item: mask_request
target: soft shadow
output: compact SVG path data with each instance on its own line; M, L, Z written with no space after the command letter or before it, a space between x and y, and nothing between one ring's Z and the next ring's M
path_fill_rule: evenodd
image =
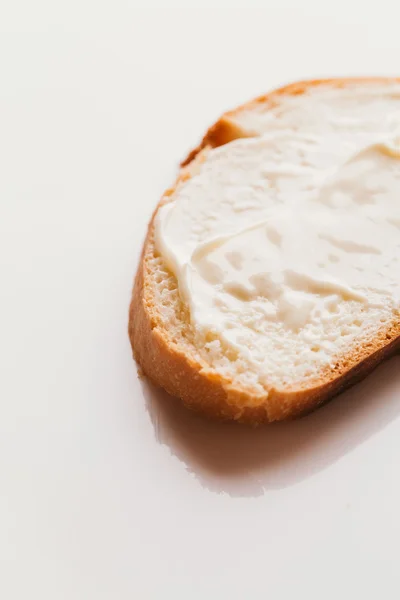
M286 423L280 423L254 429L232 423L217 423L205 420L187 410L175 399L143 380L142 384L147 406L154 428L157 441L169 447L172 453L178 457L206 488L219 493L224 492L232 496L258 496L268 489L284 488L300 482L335 462L383 428L400 414L400 355L382 365L365 380L310 415L299 420Z

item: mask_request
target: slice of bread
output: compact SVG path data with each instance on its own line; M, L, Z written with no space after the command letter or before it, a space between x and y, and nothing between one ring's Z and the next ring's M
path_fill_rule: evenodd
M260 356L253 361L251 343L243 342L246 353L226 345L217 330L198 330L187 296L180 287L172 263L166 259L155 241L156 220L162 206L181 201L182 195L199 203L214 189L224 192L228 178L231 191L236 181L233 173L242 173L251 197L260 181L251 181L254 163L269 160L265 140L272 130L296 132L322 140L315 159L330 171L323 161L326 153L325 141L347 148L354 135L377 144L367 144L370 152L380 148L380 138L376 133L390 135L400 132L400 80L375 78L313 81L297 83L272 92L222 116L208 131L200 144L184 161L175 184L166 191L150 223L135 281L129 316L129 333L134 355L142 370L152 381L183 401L185 405L208 416L256 424L292 418L307 413L364 377L382 361L400 349L400 313L395 282L389 281L382 296L373 285L367 287L367 302L345 295L335 302L334 315L327 322L314 316L310 341L305 327L288 327L277 318L258 332ZM384 256L383 267L400 260L400 211L390 220L398 229L399 244L391 247L390 256ZM388 165L392 177L400 176L400 156L395 155L396 163ZM295 160L306 166L314 160L298 150ZM294 151L290 140L283 149L286 162ZM348 240L349 252L369 252L353 243ZM334 137L330 137L333 126L330 108L333 104L336 112ZM203 187L206 170L214 188ZM235 326L249 327L240 317L236 317ZM379 202L379 176L373 202ZM357 210L364 210L364 200L361 196ZM369 155L361 155L360 164L364 165ZM313 293L319 296L328 292L314 289ZM343 185L348 185L347 170Z

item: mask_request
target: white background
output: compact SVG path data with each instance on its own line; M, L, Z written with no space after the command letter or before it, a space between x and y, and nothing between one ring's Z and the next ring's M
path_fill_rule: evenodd
M5 600L260 599L399 598L400 589L400 474L400 357L387 364L356 388L302 421L256 430L206 423L181 409L174 401L137 379L126 330L131 287L146 223L163 189L172 182L179 161L221 112L290 80L320 76L374 74L400 75L399 1L313 0L239 1L31 0L3 0L0 6L0 568L0 597Z

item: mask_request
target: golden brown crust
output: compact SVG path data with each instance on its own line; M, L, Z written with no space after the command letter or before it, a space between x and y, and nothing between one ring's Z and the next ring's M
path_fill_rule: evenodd
M358 83L368 83L381 84L391 82L399 82L400 78L374 77L364 77L362 78L348 78L328 79L308 80L293 83L258 97L257 98L223 114L218 121L209 128L199 145L189 153L187 157L182 161L181 166L185 167L192 161L203 148L208 147L214 148L225 144L236 139L243 137L247 137L246 133L237 126L231 118L244 110L249 110L253 107L261 104L265 106L265 109L272 108L278 104L282 96L303 94L312 87L317 87L323 85L331 85L339 88Z
M236 386L230 381L215 373L198 359L194 359L184 348L170 338L160 323L150 290L151 271L149 267L149 260L154 255L152 242L153 218L149 226L135 282L129 315L129 333L134 355L143 372L156 384L162 387L169 393L180 398L186 406L212 418L229 419L254 424L290 419L309 412L363 378L384 360L400 349L400 321L380 331L372 342L364 345L338 362L333 370L327 370L311 385L304 389L282 391L271 388L265 396L254 396ZM199 147L192 152L182 165L188 165L182 170L174 187L166 192L167 197L173 192L179 182L190 176L198 161L202 160L201 150L224 144L243 135L230 119L236 111L231 111L222 117L207 133ZM394 80L371 78L373 79L323 80L296 83L261 97L241 107L237 111L250 108L256 103L265 103L267 108L274 105L282 95L302 94L310 87L325 84L334 85L339 87L362 81L381 83Z

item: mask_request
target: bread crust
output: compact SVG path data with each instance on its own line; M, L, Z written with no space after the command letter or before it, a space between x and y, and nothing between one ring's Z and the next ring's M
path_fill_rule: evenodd
M129 314L129 335L135 359L143 371L152 382L165 389L168 393L181 399L186 406L208 417L227 420L233 420L254 425L295 418L311 411L363 378L384 360L396 353L400 348L400 319L380 331L371 342L366 343L338 361L333 369L327 369L304 388L281 390L271 388L263 395L253 394L218 374L199 359L190 355L185 348L172 339L161 325L150 284L152 274L149 262L154 255L153 225L158 206L150 222L135 280ZM200 144L182 163L182 168L174 185L163 197L170 196L181 181L189 177L208 149L222 145L243 136L243 132L230 119L240 111L249 109L256 104L263 103L267 109L276 104L283 95L301 95L312 87L323 85L342 87L359 82L384 83L400 81L392 78L365 78L360 79L339 79L304 81L287 86L260 97L222 116L208 131Z

